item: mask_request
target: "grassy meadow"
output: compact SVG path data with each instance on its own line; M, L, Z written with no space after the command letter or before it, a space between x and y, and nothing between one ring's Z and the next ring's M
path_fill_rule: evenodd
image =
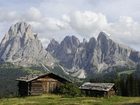
M66 98L62 96L56 95L42 95L40 96L33 96L21 98L6 98L0 99L0 105L140 105L140 97L125 97L115 96L107 98L107 97L102 98L88 97L80 97L70 98Z

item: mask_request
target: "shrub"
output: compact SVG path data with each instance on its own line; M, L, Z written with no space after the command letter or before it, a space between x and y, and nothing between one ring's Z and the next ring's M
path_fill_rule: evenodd
M63 94L68 97L72 97L81 96L81 92L79 88L79 87L74 84L70 83L66 83L66 84L61 85L59 91L59 93Z

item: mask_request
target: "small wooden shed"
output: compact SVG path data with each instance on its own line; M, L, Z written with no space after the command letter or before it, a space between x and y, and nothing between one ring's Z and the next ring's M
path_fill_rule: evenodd
M85 83L81 86L80 87L81 91L88 96L96 96L94 97L101 96L110 96L115 95L115 84L113 83L93 83L87 82Z
M60 86L60 85L70 81L57 75L53 73L46 73L48 74L34 75L29 75L25 77L19 77L21 78L17 79L18 83L18 90L19 96L35 95L39 95L45 93L51 93L57 91Z

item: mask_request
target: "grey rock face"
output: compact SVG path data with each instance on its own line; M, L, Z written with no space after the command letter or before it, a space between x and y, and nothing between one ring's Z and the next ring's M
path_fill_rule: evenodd
M54 39L52 39L49 44L46 50L49 51L53 56L55 52L56 53L59 47L59 43Z
M57 58L60 62L60 64L61 64L65 67L69 68L69 69L73 67L73 60L75 56L75 54L80 43L80 41L75 36L69 37L71 36L67 36L67 38L66 36L62 42L61 42L59 47L57 49L55 54L55 58L56 56Z
M63 41L59 44L59 43L53 40L51 41L46 50L52 54L52 55L58 59L60 64L69 69L73 67L74 64L73 63L75 56L76 51L77 53L78 47L80 44L80 43L79 39L74 36L66 36Z
M130 67L135 66L135 60L131 58L132 54L132 49L128 47L124 47L124 46L117 43L112 40L106 33L102 32L101 31L97 39L97 41L95 38L91 38L88 42L86 41L80 42L77 38L73 36L71 37L69 36L65 37L63 41L59 44L54 44L55 46L50 50L48 50L51 54L53 50L53 56L57 58L59 60L60 64L65 66L67 68L72 69L74 68L79 69L83 69L87 71L88 72L99 72L115 66L117 66ZM50 49L49 47L50 47L52 43L49 44L47 49ZM139 54L134 54L137 59L137 55Z
M95 38L91 38L89 42L85 41L85 39L82 43L78 40L79 39L73 36L66 36L62 42L58 45L58 43L56 46L56 43L54 48L53 46L51 50L49 50L48 49L50 49L50 46L52 46L52 42L50 42L49 46L48 44L47 52L48 51L53 54L53 56L57 58L59 60L60 64L69 69L91 69L91 67L93 64L94 59L93 58L94 53L96 46L96 40Z
M98 61L99 67L97 68L102 69L104 69L104 67L115 66L130 66L130 63L132 63L131 67L133 64L134 66L134 62L130 59L129 58L130 53L132 49L127 47L125 47L117 43L112 40L103 32L101 32L98 37L97 40L97 44L96 48ZM103 67L100 66L102 65Z
M49 65L52 61L53 63L53 58L48 52L44 50L42 45L40 41L37 36L37 34L33 33L30 25L24 22L20 22L10 27L10 28L8 32L4 37L0 45L0 58L1 62L10 62L17 65L24 66L38 65L42 63L44 64L48 64Z
M140 62L140 52L136 51L131 51L129 58L135 62L138 63Z

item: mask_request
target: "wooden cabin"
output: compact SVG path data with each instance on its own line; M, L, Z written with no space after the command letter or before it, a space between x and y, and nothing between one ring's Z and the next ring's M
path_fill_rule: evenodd
M36 75L29 75L25 77L19 77L21 78L17 79L18 83L18 90L19 96L35 95L39 95L45 93L50 93L54 92L59 89L60 85L70 81L59 76L55 74L51 73L46 73L48 74Z
M83 93L88 96L96 96L94 97L100 96L98 97L105 96L110 96L115 95L115 84L113 83L93 83L88 82L84 83L81 87L80 85L80 88L82 92Z

